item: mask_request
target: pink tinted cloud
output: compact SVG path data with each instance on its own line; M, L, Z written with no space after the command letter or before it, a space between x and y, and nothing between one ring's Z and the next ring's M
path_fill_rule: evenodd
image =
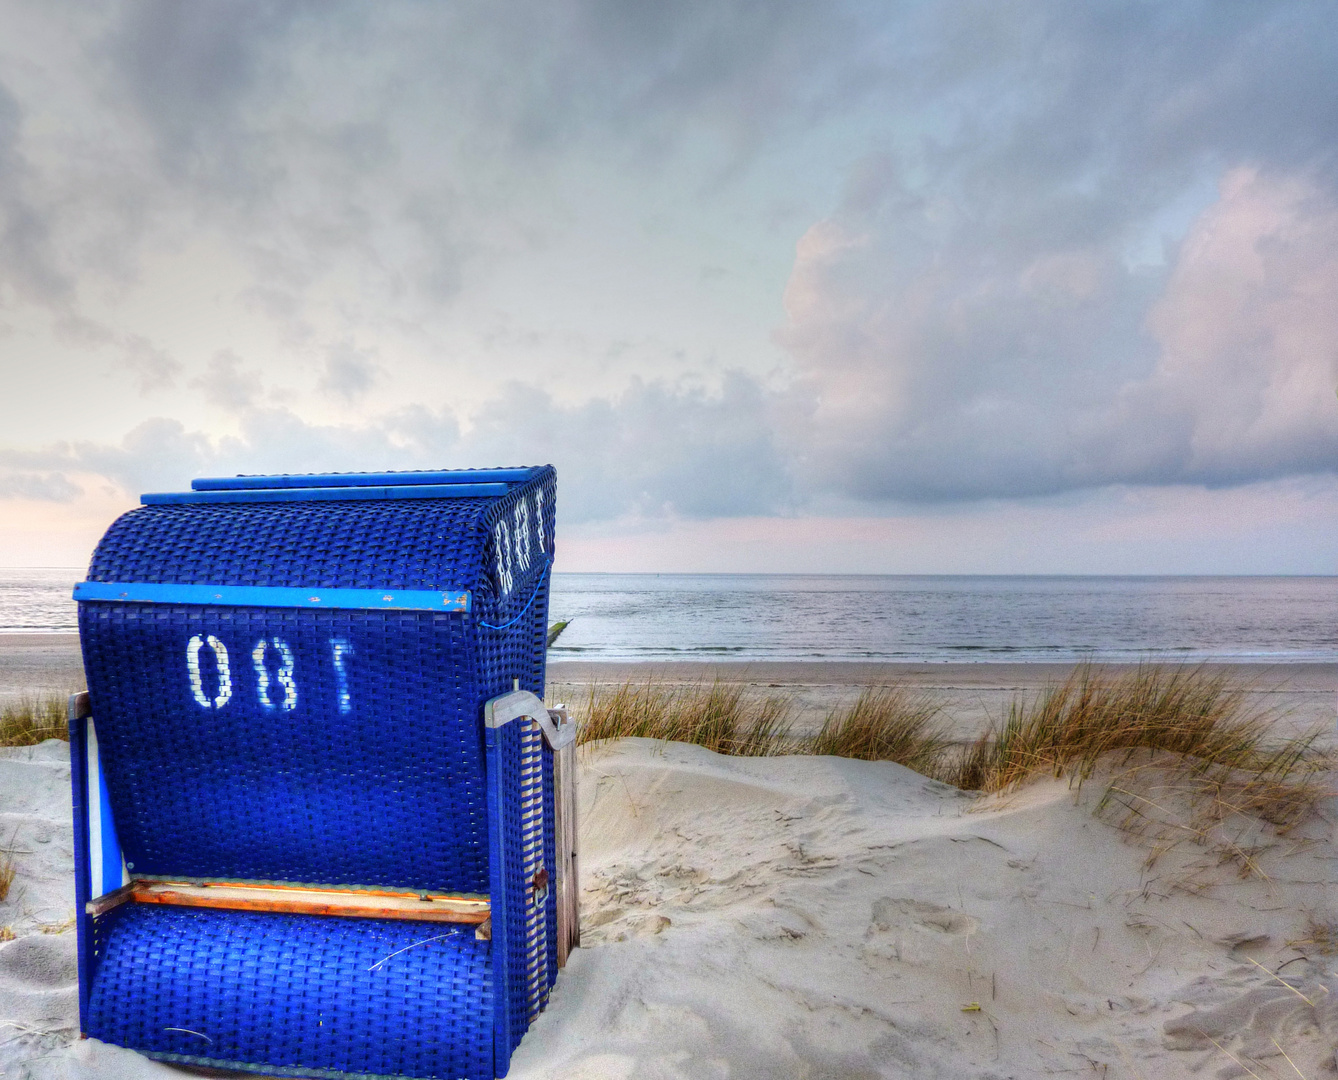
M987 235L965 208L918 198L896 176L887 180L875 206L854 199L801 237L785 296L787 319L777 338L795 360L794 415L807 418L794 432L801 449L797 474L810 491L837 490L857 498L929 501L1040 495L1120 484L1234 484L1338 470L1338 202L1308 174L1238 167L1223 174L1218 198L1193 221L1159 282L1147 268L1126 266L1120 254L1123 232L1077 247L1034 236Z
M1150 313L1147 325L1163 350L1155 372L1136 392L1175 401L1192 423L1188 469L1240 473L1288 466L1299 470L1338 466L1338 206L1309 179L1237 168L1224 177L1219 200L1200 217L1183 244L1166 292Z

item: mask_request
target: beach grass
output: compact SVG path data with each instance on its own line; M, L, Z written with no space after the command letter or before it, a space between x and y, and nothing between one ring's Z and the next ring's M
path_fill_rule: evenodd
M772 756L793 751L790 733L792 706L784 697L746 698L742 687L721 682L671 690L652 681L640 684L629 682L605 692L591 691L578 736L580 743L616 738L637 737L701 745L717 753L745 756Z
M748 697L741 685L719 682L671 689L652 682L627 683L603 692L592 689L579 732L580 743L623 737L640 737L700 745L719 753L738 756L823 755L895 762L931 775L950 744L939 721L941 710L928 696L896 687L872 686L864 688L853 702L830 712L817 735L795 736L792 732L794 703L785 696Z
M34 745L53 738L68 741L67 697L58 695L44 695L35 697L26 697L17 702L0 709L0 747L17 747Z
M1079 665L1065 682L1046 688L1033 702L1017 701L972 743L957 747L948 739L942 708L927 694L896 685L866 686L851 703L833 710L814 736L792 734L793 703L785 697L749 698L740 685L718 682L670 689L654 682L630 683L602 691L592 688L578 737L582 743L627 736L697 744L719 753L744 756L821 755L895 762L961 789L987 794L1005 791L1040 776L1067 777L1081 784L1099 768L1123 771L1120 783L1113 781L1106 798L1130 794L1118 786L1141 768L1191 779L1196 798L1220 818L1238 812L1283 828L1307 816L1322 796L1332 762L1313 748L1318 732L1281 740L1273 738L1273 714L1250 707L1248 685L1209 668L1149 665L1113 674L1094 664Z
M1079 665L1064 683L1045 689L1031 705L1015 702L1002 722L994 724L958 759L957 785L970 790L999 791L1037 773L1088 777L1103 756L1114 751L1162 750L1205 763L1250 767L1259 764L1260 747L1268 726L1266 717L1252 713L1246 706L1246 687L1205 669L1147 666L1113 677L1092 664Z
M863 688L852 704L832 710L818 733L796 747L795 752L879 761L892 761L929 776L938 776L951 742L941 721L942 709L927 693L916 693L898 686L871 686Z
M1194 779L1199 789L1212 792L1222 811L1239 811L1283 826L1302 817L1322 794L1321 778L1331 762L1313 748L1319 731L1281 740L1271 739L1275 715L1250 707L1247 685L1202 667L1188 668L1148 665L1114 676L1091 664L1079 666L1065 682L1043 691L1032 704L1014 703L1006 717L992 726L955 758L940 765L940 777L963 789L991 792L1009 789L1036 775L1068 776L1082 782L1102 764L1126 767L1134 762L1174 769Z

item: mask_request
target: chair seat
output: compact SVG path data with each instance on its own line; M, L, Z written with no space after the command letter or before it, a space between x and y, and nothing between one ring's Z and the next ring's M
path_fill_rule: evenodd
M96 949L100 956L90 987L87 1034L163 1060L236 1067L273 1074L319 1077L334 1073L429 1078L493 1076L493 987L490 942L476 940L474 927L425 922L179 908L128 903L99 919Z

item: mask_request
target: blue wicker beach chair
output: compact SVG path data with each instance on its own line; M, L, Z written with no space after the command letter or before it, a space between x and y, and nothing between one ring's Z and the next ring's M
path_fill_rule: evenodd
M544 1006L567 948L575 942L574 822L554 767L570 769L572 725L543 707L545 635L553 544L554 470L542 467L454 472L245 477L197 480L189 493L154 495L110 526L75 594L89 691L72 701L81 1020L84 1033L162 1060L277 1075L444 1078L504 1076L513 1050Z

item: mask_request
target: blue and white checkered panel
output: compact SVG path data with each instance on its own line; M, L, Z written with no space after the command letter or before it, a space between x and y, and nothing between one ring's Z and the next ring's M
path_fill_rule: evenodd
M90 897L95 899L128 883L129 877L116 830L105 778L103 774L94 720L89 719L87 729L87 765L88 787L84 804L88 820L90 879Z

